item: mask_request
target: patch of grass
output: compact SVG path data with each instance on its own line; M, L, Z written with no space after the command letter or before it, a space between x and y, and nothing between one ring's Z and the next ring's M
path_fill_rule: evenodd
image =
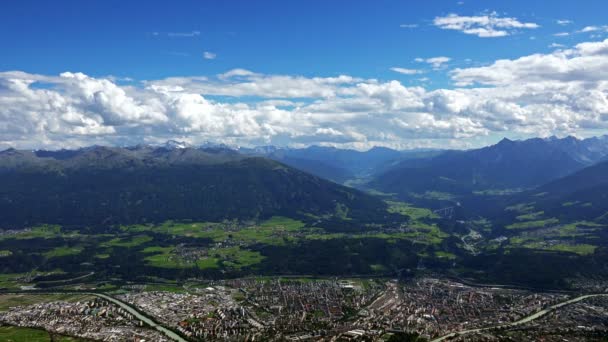
M385 272L388 270L386 266L381 264L372 264L371 263L370 268L373 272L379 273L381 272Z
M558 235L562 237L570 237L584 235L583 230L593 230L599 228L604 227L604 225L589 221L578 221L571 223L560 226L558 231Z
M326 234L320 233L313 233L311 234L306 234L305 237L306 239L315 240L328 240L332 239L345 238L347 235L343 233L330 233Z
M200 269L215 269L219 268L219 259L210 257L205 257L207 258L202 258L196 261L196 266Z
M534 203L522 203L515 205L506 207L504 211L512 211L523 214L531 212L534 210Z
M66 274L61 270L56 270L49 272L38 272L34 274L26 273L0 273L0 288L4 288L6 289L13 290L20 289L20 286L30 284L25 279L30 279L36 276L48 275L53 274Z
M123 247L130 248L135 247L153 240L153 238L149 236L145 235L141 235L128 238L115 238L101 244L102 247Z
M214 256L214 257L220 259L222 264L236 269L242 269L240 268L250 267L263 261L264 257L258 252L240 248L241 247L229 247L227 248L219 248L209 253Z
M155 267L176 269L197 267L201 269L219 268L219 259L214 257L204 257L199 259L194 262L187 262L174 253L174 247L167 247L151 246L142 250L143 253L150 254L154 254L148 256L144 259L148 265Z
M182 268L197 267L200 269L213 269L223 266L235 269L240 269L253 266L263 261L264 257L258 252L241 248L237 246L233 247L217 248L209 251L209 256L200 258L194 262L187 262L183 260L177 255L173 254L173 247L159 247L157 246L145 248L142 252L147 253L155 253L144 258L150 266L165 268Z
M386 197L391 198L397 196L397 193L387 193L379 191L375 189L367 189L366 192L372 195L380 197Z
M52 340L48 332L41 329L21 327L11 326L0 326L0 341L11 342L45 342L49 341L64 342L83 342L88 340L67 336L60 336L54 335Z
M51 340L50 336L45 330L29 328L9 326L2 326L0 329L0 341L13 342L50 342Z
M63 231L61 227L57 225L42 225L26 229L13 235L9 235L1 236L0 240L4 240L13 238L15 239L24 240L38 238L48 239L60 237L65 238L75 238L81 236L79 232L75 230L71 231Z
M301 229L306 225L303 222L285 217L276 216L257 225L247 227L243 227L237 230L233 229L227 231L222 223L176 223L169 221L157 226L142 225L132 226L127 226L120 228L126 232L152 232L175 236L182 236L200 238L207 238L216 242L222 242L230 239L250 243L261 243L277 245L281 245L290 240L287 233L297 231Z
M526 221L537 220L541 218L544 214L544 211L537 211L539 212L534 212L521 215L517 216L516 219L522 221Z
M64 246L60 246L62 247L57 247L49 251L44 253L44 256L48 258L59 257L74 255L77 255L81 253L83 249L83 247L79 246L72 247Z
M153 246L149 246L151 247L147 247L142 250L143 253L167 253L172 251L174 249L171 247L167 247Z
M434 200L442 200L447 201L454 200L455 196L452 194L443 192L435 191L427 191L421 194L419 193L410 193L411 196L417 198L429 199Z
M394 201L385 201L389 205L388 210L391 213L396 213L410 217L413 220L418 220L424 218L438 218L440 217L430 210L431 209L414 207L407 203Z
M279 227L286 230L291 231L295 231L300 229L304 227L305 225L303 222L289 218L280 216L275 216L260 224L260 228L275 228Z
M509 229L525 229L542 228L553 225L559 223L559 220L555 218L549 218L549 219L520 222L519 222L508 225L504 228Z
M589 255L594 253L597 247L593 245L585 244L575 244L571 245L563 244L558 244L553 246L549 249L554 250L575 253L581 255Z
M532 242L521 245L523 246L520 247L550 251L556 251L574 253L583 256L592 254L595 252L596 246L588 244L559 244L549 245L543 242Z
M473 191L474 195L491 196L505 196L515 194L521 192L525 190L518 188L514 188L516 189L490 189Z
M451 260L456 259L456 255L453 254L448 252L442 251L435 251L434 253L436 257L440 258L449 259Z
M9 250L0 250L0 258L5 257L11 256L12 254L13 253Z
M153 247L148 247L142 250L143 253L150 254L148 253L154 254L144 258L144 259L148 265L161 268L185 268L194 266L192 265L187 265L185 261L178 259L177 256L172 253L174 249L173 247L165 247L151 246Z

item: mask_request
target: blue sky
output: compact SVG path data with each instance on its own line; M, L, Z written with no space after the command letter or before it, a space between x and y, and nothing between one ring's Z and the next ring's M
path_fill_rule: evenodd
M481 75L467 85L453 75L455 69L473 69L491 65L502 59L514 61L521 57L539 54L548 56L558 49L571 49L582 42L602 42L606 37L606 12L608 5L605 1L513 1L165 1L37 1L19 0L0 3L0 72L16 71L50 77L28 85L32 89L48 88L73 101L73 92L54 78L65 72L82 73L97 81L107 79L115 85L138 88L124 90L137 104L153 95L140 93L152 83L172 78L209 77L217 85L219 75L235 69L251 71L263 78L273 75L311 79L337 77L341 75L357 78L352 84L397 81L405 88L420 86L427 91L476 87L499 87L495 81L483 83ZM467 122L468 128L451 127L450 131L436 134L412 132L415 122L405 124L407 133L370 134L356 130L358 121L339 121L316 120L313 131L334 129L330 136L350 136L338 141L300 137L315 135L309 132L291 132L283 126L263 129L257 132L233 128L221 136L206 133L202 126L165 128L156 138L175 137L196 142L203 140L223 140L236 143L343 144L360 148L376 144L400 147L448 144L462 146L483 144L504 136L530 136L536 134L530 127L519 129L511 128L509 119L502 123ZM106 115L108 111L117 110L113 115L122 115L116 106L96 113L91 105L84 108L83 117L101 116L99 123L112 139L105 140L99 130L90 140L68 133L60 138L55 131L42 128L41 136L14 141L20 123L4 134L0 130L0 144L34 145L47 141L59 144L84 144L96 139L111 142L129 142L144 139L131 123L122 126L124 117L114 123ZM252 106L268 100L297 100L300 106L324 100L328 96L269 96L255 92L209 91L195 87L195 93L214 104L237 105L241 103ZM594 114L601 122L595 126L583 120L574 125L555 123L550 127L538 128L538 135L557 134L589 135L604 130L602 109ZM482 37L478 31L466 33L466 27L453 28L450 16L469 19L511 20L491 28L493 37ZM430 112L439 128L447 114L431 111L426 103L414 112ZM251 84L251 75L241 75L222 84L239 87L239 80ZM460 112L455 118L472 120L473 116ZM446 62L433 64L432 58L447 57ZM0 97L17 96L0 88ZM391 111L391 121L404 119ZM59 126L71 120L54 118ZM239 114L223 113L233 121ZM167 112L166 121L178 121ZM356 96L345 90L342 97ZM299 105L291 104L278 109L293 108ZM486 129L475 133L477 124ZM519 99L512 104L526 105ZM347 111L360 113L362 109Z
M585 36L557 40L552 34L563 29L555 20L566 19L574 21L572 28L605 24L606 1L552 1L549 7L546 1L466 1L460 6L457 1L130 1L20 1L4 1L0 13L0 41L3 47L0 68L4 70L25 70L38 73L55 74L68 70L85 72L93 76L113 75L141 79L220 73L233 68L243 68L265 73L317 76L348 74L360 77L390 79L398 76L388 70L395 65L416 69L415 57L451 56L454 65L464 65L467 58L480 63L550 50L548 45L556 41L569 43L586 38ZM431 24L434 17L452 13L473 15L492 10L521 20L539 23L542 28L500 39L484 39L436 28ZM201 58L205 50L215 53L218 57L212 61ZM402 24L417 24L417 28L401 28ZM170 33L185 34L170 37Z

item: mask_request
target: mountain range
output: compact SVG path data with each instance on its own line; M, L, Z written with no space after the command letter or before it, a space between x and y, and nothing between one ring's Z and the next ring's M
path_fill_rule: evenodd
M277 215L329 218L335 217L348 218L353 222L386 215L386 203L363 192L334 183L266 158L243 155L233 150L217 148L190 148L181 146L163 147L138 146L129 148L94 146L77 150L39 151L7 150L0 152L0 213L6 226L24 226L47 223L82 225L160 222L171 219L182 220L214 221L237 218L241 219L262 218Z
M513 141L506 138L494 145L478 149L462 151L447 151L430 158L421 158L402 161L385 172L374 176L367 186L383 192L392 193L404 198L410 198L420 193L437 192L463 196L478 192L513 192L536 187L568 175L606 159L608 155L608 136L580 140L570 136L562 139L553 137L545 139L537 138L519 141Z
M432 156L439 154L440 150L423 149L399 151L384 147L374 147L366 151L360 151L348 149L339 149L334 147L314 146L303 148L279 148L272 146L249 149L245 148L238 149L243 154L263 156L336 182L341 183L358 179L366 179L372 176L390 168L394 164L407 159L420 158Z
M444 196L480 207L498 207L540 193L547 193L532 199L548 210L564 210L558 205L567 202L582 204L602 201L608 165L608 136L580 140L572 137L515 141L504 139L495 145L466 151L419 150L401 151L378 147L363 152L316 146L300 149L267 147L234 149L224 145L207 144L196 148L180 142L170 141L160 146L109 147L95 146L74 150L36 151L8 149L0 153L0 212L9 226L24 226L42 223L81 224L158 222L170 219L185 220L220 220L228 218L246 219L283 215L312 218L339 219L350 222L351 228L362 222L386 221L387 205L381 198L337 183L346 183L364 190L375 190L400 199L414 202L429 194ZM585 216L591 209L588 205L578 212ZM601 205L593 215L603 214Z

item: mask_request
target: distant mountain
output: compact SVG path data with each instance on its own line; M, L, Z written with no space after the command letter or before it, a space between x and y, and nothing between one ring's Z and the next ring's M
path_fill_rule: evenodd
M333 183L266 158L244 156L235 151L215 148L204 149L139 146L128 148L95 146L72 151L32 151L8 150L0 152L0 213L4 227L23 226L46 223L82 225L122 224L179 220L214 221L235 218L244 219L276 215L322 217L347 217L355 222L386 216L386 205L382 201L364 193Z
M169 140L163 144L162 147L169 149L182 149L186 148L191 147L188 143L174 140Z
M535 138L522 141L513 141L504 139L495 145L479 149L464 151L449 151L432 158L408 160L399 163L370 182L368 186L384 192L396 193L403 197L411 196L412 193L439 192L461 195L469 194L474 191L479 191L532 188L575 172L608 157L608 137L596 138L581 140L571 137L560 139L553 137L546 139Z
M389 167L394 163L406 159L437 154L439 152L432 150L399 151L383 147L375 147L366 151L361 151L346 149L339 149L334 147L312 146L300 149L286 148L279 148L271 146L264 146L251 149L240 149L242 153L264 156L327 179L342 183L352 179L369 177Z

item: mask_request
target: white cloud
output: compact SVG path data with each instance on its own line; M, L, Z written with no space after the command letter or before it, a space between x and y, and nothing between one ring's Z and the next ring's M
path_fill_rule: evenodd
M569 35L571 34L568 32L560 32L553 34L553 36L560 37L570 36Z
M565 45L557 43L551 43L549 46L549 48L564 48L565 46Z
M601 30L601 27L597 26L587 26L582 29L578 31L578 32L582 33L598 31Z
M417 69L412 69L397 67L392 67L391 70L398 73L406 75L413 75L422 73L422 71Z
M569 25L573 23L573 21L566 19L560 19L556 20L556 22L558 25L564 26Z
M449 62L451 58L443 56L438 56L440 57L434 57L425 59L423 58L415 58L414 60L415 62L424 63L430 64L432 68L436 70L440 69L445 66L445 64Z
M401 24L400 27L403 28L417 28L418 26L418 24Z
M208 60L212 60L216 58L217 56L216 54L211 52L205 51L203 54L203 58Z
M599 32L608 32L608 25L603 25L601 26L587 26L575 32L576 33L592 33L591 38L594 38L600 35L596 34Z
M400 82L357 78L345 75L330 77L308 77L293 75L268 75L237 68L220 75L169 78L138 83L119 84L109 78L96 78L81 73L67 72L57 75L44 75L15 71L0 73L0 147L39 148L73 147L94 144L131 144L155 142L176 138L196 145L208 140L240 145L279 144L305 145L316 144L361 148L377 145L397 147L469 146L489 135L517 134L522 135L578 134L608 128L608 40L578 44L573 48L497 61L487 66L456 69L450 74L452 81L467 88L435 89L405 85Z
M166 35L169 37L178 38L183 37L187 38L192 37L196 37L201 35L200 31L193 30L195 31L183 32L168 32Z
M540 26L535 23L530 23L520 22L518 19L509 17L499 17L496 11L488 14L476 16L461 16L457 14L452 14L442 17L437 17L433 20L433 24L441 29L452 30L456 30L466 34L475 35L483 38L508 36L519 29L534 29Z
M344 75L323 78L319 77L308 78L300 76L276 75L265 75L242 69L234 69L220 75L215 79L209 79L205 77L174 77L161 80L145 82L151 86L171 87L175 89L188 89L206 95L219 95L239 97L251 95L255 96L281 98L325 98L338 96L345 90L342 86L355 83L358 79Z
M490 85L523 84L531 82L559 81L566 82L574 81L583 82L597 82L605 80L608 76L608 39L600 42L591 42L578 44L572 49L554 52L550 54L536 54L519 58L514 60L498 60L489 66L476 68L456 69L452 71L452 78L460 84L467 85L476 83Z

